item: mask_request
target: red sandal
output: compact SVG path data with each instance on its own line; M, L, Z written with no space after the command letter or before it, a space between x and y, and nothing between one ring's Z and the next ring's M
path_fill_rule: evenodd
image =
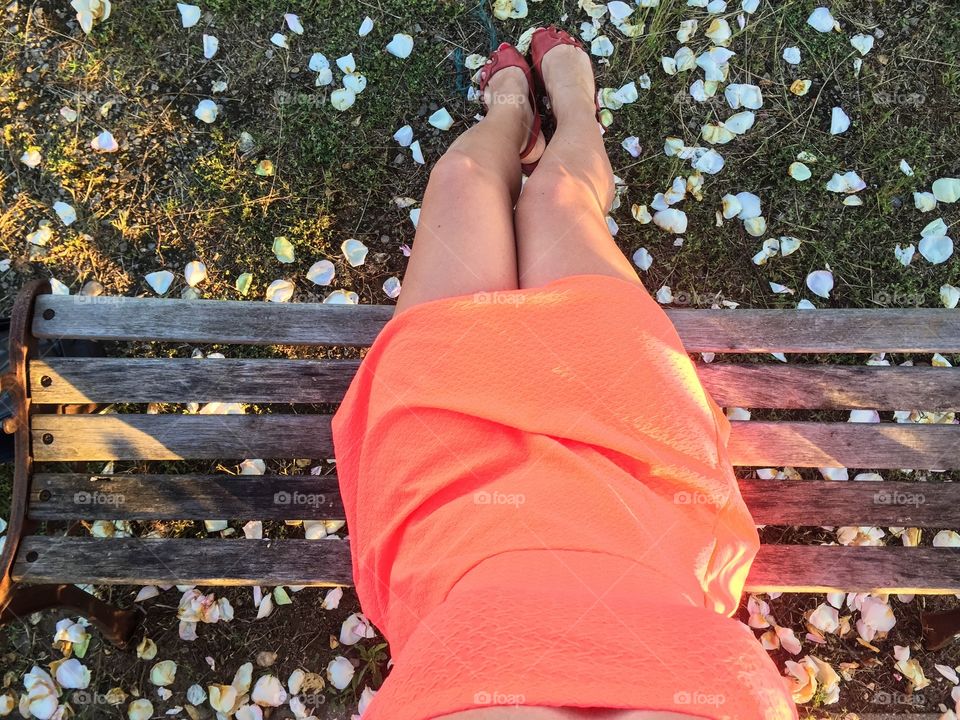
M496 51L492 53L487 64L481 69L479 83L481 95L492 78L499 71L508 67L517 67L523 71L529 88L529 99L533 112L533 122L526 145L520 153L521 159L529 154L534 148L541 131L541 119L537 104L533 78L530 67L523 55L513 46L507 43L501 43ZM529 176L538 165L539 159L535 162L521 165L522 171Z
M530 48L533 69L545 93L545 85L543 81L542 62L547 52L555 47L562 45L570 45L576 47L585 52L585 48L581 42L570 34L551 25L547 27L539 28L532 33ZM594 96L598 122L600 122L600 109L599 100Z

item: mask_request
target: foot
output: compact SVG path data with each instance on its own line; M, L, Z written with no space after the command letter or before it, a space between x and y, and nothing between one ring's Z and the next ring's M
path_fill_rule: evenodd
M556 46L547 51L542 60L541 71L543 82L550 100L551 109L557 118L586 114L593 117L596 111L595 104L596 89L592 65L586 52L580 48L565 44Z
M491 78L484 91L484 103L492 111L496 108L500 111L519 112L523 131L517 152L522 151L527 145L534 118L534 110L530 103L529 90L524 72L516 67L509 67L501 69ZM523 164L533 163L539 160L547 146L541 131L532 149L520 159Z

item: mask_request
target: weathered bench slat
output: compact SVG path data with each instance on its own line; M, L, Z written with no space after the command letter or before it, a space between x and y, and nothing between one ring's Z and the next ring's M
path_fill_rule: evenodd
M37 473L34 477L27 517L36 520L67 520L81 517L86 520L198 520L220 518L234 520L345 519L336 476L162 475L94 475L79 473ZM859 525L926 527L960 527L960 483L938 482L859 482L740 480L740 490L757 524L804 526Z
M37 300L32 330L39 339L64 337L109 340L149 340L200 343L211 343L364 346L370 344L393 314L393 306L371 305L353 306L316 303L281 303L234 301L186 301L173 299L42 295Z
M36 473L33 479L28 515L33 520L77 519L96 520L198 520L218 518L236 520L339 520L345 517L336 476L232 475L94 475L75 473Z
M960 369L932 367L903 367L713 363L698 365L699 374L705 387L716 402L723 407L798 409L866 409L886 410L919 409L933 411L960 411Z
M960 483L934 481L930 482L904 482L898 481L866 482L739 480L741 493L756 523L766 525L811 526L862 526L942 528L960 527Z
M101 358L53 358L31 362L30 369L32 402L43 404L98 403L126 402L131 403L167 402L176 403L221 401L256 403L335 403L341 400L359 365L360 360L207 359Z
M352 583L348 540L252 540L125 538L117 539L29 536L23 539L13 571L15 581L43 583L244 585L346 585ZM897 593L940 594L960 591L960 550L949 548L859 547L762 545L747 582L748 592L782 591L787 592L869 591Z
M732 430L728 448L733 464L741 466L846 467L850 468L947 470L960 466L960 425L936 425L885 423L847 423L737 421L732 423Z
M949 594L960 591L960 549L923 547L865 547L762 545L746 583L746 589L751 592L878 592L912 594Z
M359 360L211 359L99 358L53 358L31 362L31 394L34 402L52 404L126 402L130 403L175 402L323 403L340 401L359 365ZM887 367L716 363L698 366L705 388L722 407L803 409L862 408L883 410L917 408L934 411L960 410L960 369L925 367Z
M34 456L37 461L222 459L257 458L306 458L321 459L333 457L329 416L277 414L267 415L185 415L169 414L53 415L34 415L32 432ZM798 467L844 466L852 468L888 469L892 468L949 469L960 464L960 425L882 424L748 421L733 422L729 450L734 465L759 467L791 465Z
M340 539L306 540L302 539L256 540L243 538L226 540L219 539L113 538L28 536L23 538L12 572L15 582L54 583L222 585L352 585L351 561L348 541Z
M51 415L33 415L32 436L34 459L38 461L109 460L133 459L152 460L274 458L301 458L324 459L333 457L330 416L309 414L257 415L191 415L165 414Z
M32 332L39 338L77 338L119 340L147 340L214 343L358 346L370 344L393 313L393 307L372 305L345 306L314 303L283 303L232 301L187 301L172 299L108 297L91 298L51 295L38 297ZM748 310L725 311L672 309L667 311L689 351L742 352L960 352L960 314L946 309L892 309L874 310L832 309L804 312L792 310Z

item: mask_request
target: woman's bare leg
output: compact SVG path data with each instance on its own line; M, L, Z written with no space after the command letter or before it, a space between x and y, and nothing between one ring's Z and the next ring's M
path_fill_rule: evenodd
M536 169L526 184L516 210L515 220L520 288L537 287L562 277L580 274L609 275L641 283L632 265L617 247L606 225L606 217L614 197L613 174L595 116L593 71L589 58L581 49L563 45L551 49L544 57L542 68L545 83L557 123L557 129Z
M506 68L493 75L486 89L487 115L482 121L462 134L433 167L426 190L410 259L403 281L403 289L397 303L397 312L427 301L471 293L518 289L513 209L520 189L521 173L519 152L525 146L533 117L527 94L527 84L522 71L516 68ZM531 161L543 153L543 137L524 161Z

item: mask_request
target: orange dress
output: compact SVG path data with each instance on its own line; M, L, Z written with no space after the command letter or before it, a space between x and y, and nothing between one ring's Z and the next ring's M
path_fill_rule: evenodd
M705 718L794 719L797 711L775 666L748 629L733 618L759 539L726 455L727 419L705 392L671 322L644 288L612 277L575 276L539 288L445 299L416 306L394 317L371 347L333 422L339 477L353 553L353 573L362 608L390 644L394 667L365 713L365 720L422 720L489 705L575 706L675 711Z

